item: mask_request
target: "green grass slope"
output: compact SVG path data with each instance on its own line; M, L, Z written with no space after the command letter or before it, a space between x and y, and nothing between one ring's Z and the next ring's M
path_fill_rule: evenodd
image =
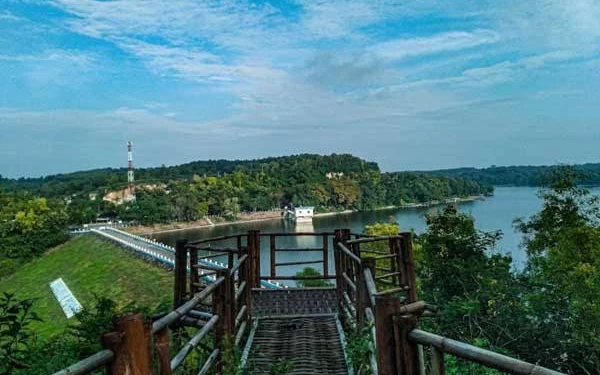
M62 331L74 318L68 321L49 287L50 282L61 277L79 301L85 307L93 307L94 295L113 299L120 308L131 303L153 309L162 304L169 304L172 299L172 291L173 277L172 272L154 266L132 255L125 250L92 235L85 235L73 239L51 251L42 257L20 268L16 273L0 282L0 292L13 292L20 298L35 298L34 310L44 320L33 327L40 337L45 337Z

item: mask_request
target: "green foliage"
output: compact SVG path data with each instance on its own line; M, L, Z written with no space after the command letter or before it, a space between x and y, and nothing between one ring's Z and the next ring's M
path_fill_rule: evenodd
M30 324L33 321L40 321L39 317L32 310L33 300L29 299L19 300L13 294L5 293L0 298L0 374L7 375L13 374L15 369L30 367L27 356L31 343L32 334Z
M539 193L544 203L541 211L527 220L518 220L517 225L524 234L524 242L529 255L527 274L529 278L529 289L524 302L528 305L532 329L538 338L536 356L542 363L569 373L600 373L600 275L600 232L598 198L590 195L589 191L575 185L576 175L573 170L561 169L555 174L549 189L544 189Z
M357 375L368 375L372 374L369 358L375 351L374 345L371 334L371 326L363 326L350 330L346 337L346 352L352 364Z
M33 197L27 194L3 194L0 190L0 261L7 258L14 259L21 261L28 260L41 254L49 248L68 240L67 227L68 216L63 203L57 200ZM7 274L11 267L9 263L3 263L2 273Z
M392 236L400 234L400 228L399 224L394 222L388 223L377 223L370 225L365 226L365 234L372 236Z
M318 279L309 279L305 280L297 280L297 286L302 288L309 287L327 287L332 286L332 283L326 280ZM319 271L311 267L305 267L303 270L296 273L296 277L311 277L322 276Z
M270 375L284 375L288 374L293 371L294 367L294 361L286 358L278 358L274 364L272 366L269 372Z
M554 175L564 167L560 166L512 166L502 167L492 166L488 168L463 168L428 171L428 173L438 176L445 176L470 180L486 186L510 185L515 186L544 186L554 179ZM600 185L600 163L590 163L572 166L573 171L579 176L574 180L577 184L592 185Z
M96 300L93 309L84 309L75 316L76 322L68 327L67 331L76 341L81 356L87 356L101 350L100 339L103 334L111 330L112 326L112 318L116 315L120 313L117 309L116 303L110 299L105 297L99 297L95 296Z
M241 213L282 207L289 204L314 206L321 211L333 211L351 209L364 210L384 206L482 194L488 190L473 182L454 178L436 177L421 173L387 173L381 174L377 165L346 154L334 154L325 156L304 154L300 155L241 161L200 161L173 167L140 169L136 172L137 186L137 200L117 206L98 198L94 201L89 200L88 194L95 193L101 196L110 190L122 189L126 187L125 170L107 169L51 176L38 179L0 180L0 187L13 191L25 190L38 195L67 198L71 201L67 208L70 224L84 224L95 218L97 214L147 224L196 220L208 215L219 215L233 220Z
M510 271L511 261L510 257L487 253L500 237L500 232L482 232L476 229L474 220L470 215L457 212L455 207L449 206L437 214L427 216L428 230L418 239L422 246L423 258L422 266L418 267L422 299L440 307L441 313L438 320L422 322L425 328L449 337L473 344L478 344L495 351L516 347L509 345L521 341L523 337L518 334L526 324L526 307L519 303L518 297L523 292L522 281ZM458 373L478 373L477 371L467 372L468 368L459 367Z
M151 311L161 306L171 305L172 297L172 289L173 277L172 272L157 267L108 242L91 235L84 235L75 238L38 259L19 268L16 273L0 282L0 292L14 292L18 299L31 298L36 299L35 310L44 322L33 322L33 326L42 341L52 335L61 333L70 324L48 286L49 282L61 277L84 307L93 310L97 300L96 296L109 298L115 302L119 311L131 310L130 306L133 301L139 306L147 306Z
M237 346L233 345L233 337L226 336L223 341L222 347L226 349L221 353L222 367L221 375L245 375L251 373L249 366L243 367L242 364L242 352Z

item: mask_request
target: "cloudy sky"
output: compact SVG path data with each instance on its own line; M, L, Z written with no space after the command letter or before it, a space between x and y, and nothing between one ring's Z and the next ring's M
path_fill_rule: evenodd
M364 1L310 0L261 2L257 1L67 0L0 0L0 174L11 178L126 164L126 140L133 140L137 166L168 165L209 158L249 158L307 152L316 153L348 152L378 162L383 170L428 169L448 167L600 161L600 3L596 0L540 0Z

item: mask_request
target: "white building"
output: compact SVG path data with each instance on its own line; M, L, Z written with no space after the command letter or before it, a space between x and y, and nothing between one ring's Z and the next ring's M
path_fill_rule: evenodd
M314 207L295 207L294 210L294 216L297 222L302 222L302 221L306 222L308 221L312 222L312 220L314 213Z

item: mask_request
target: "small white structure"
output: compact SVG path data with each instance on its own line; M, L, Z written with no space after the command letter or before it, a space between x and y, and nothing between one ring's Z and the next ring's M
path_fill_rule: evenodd
M314 213L314 207L298 207L294 208L294 217L297 222L312 222L313 217Z
M68 319L72 317L83 309L82 305L81 305L61 278L58 278L50 283L50 287L52 291Z

